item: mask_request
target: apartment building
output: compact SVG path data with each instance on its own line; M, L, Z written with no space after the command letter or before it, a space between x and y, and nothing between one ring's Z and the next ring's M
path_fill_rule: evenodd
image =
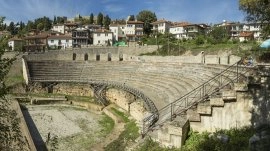
M126 25L125 30L126 37L128 41L140 41L141 37L144 35L143 28L144 22L138 21L127 21Z

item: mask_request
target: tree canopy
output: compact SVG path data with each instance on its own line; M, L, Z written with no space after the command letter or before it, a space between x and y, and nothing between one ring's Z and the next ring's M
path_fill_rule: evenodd
M103 14L100 12L97 17L97 24L103 26Z
M270 0L239 0L239 6L240 10L244 11L246 14L246 20L252 22L256 22L265 23L263 26L263 33L265 37L270 35Z
M103 20L103 24L106 29L109 29L109 26L111 22L111 18L107 15L106 15Z
M94 17L93 13L90 14L89 23L92 24L94 23Z
M151 23L155 21L157 21L157 17L156 17L155 13L152 12L148 10L144 10L140 12L139 12L137 16L136 17L138 21L140 21L144 22L144 33L148 35L151 33L151 29L152 27Z

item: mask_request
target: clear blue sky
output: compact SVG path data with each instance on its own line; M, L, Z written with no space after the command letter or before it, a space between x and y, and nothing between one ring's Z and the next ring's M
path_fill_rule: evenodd
M156 13L158 20L163 18L172 21L187 21L193 23L219 23L223 20L233 21L237 21L244 22L244 13L239 10L238 0L0 0L0 16L5 16L7 21L15 21L13 22L22 21L27 22L28 20L32 20L39 17L47 16L52 19L54 15L58 16L62 16L73 17L78 13L83 16L92 14L96 15L100 12L107 14L113 19L120 19L125 18L129 15L136 15L142 10L149 10Z

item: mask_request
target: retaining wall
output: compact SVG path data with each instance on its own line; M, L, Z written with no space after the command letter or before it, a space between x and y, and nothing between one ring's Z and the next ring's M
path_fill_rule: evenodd
M32 151L37 151L36 147L35 146L32 138L26 123L23 115L18 102L16 101L12 101L13 107L15 108L13 108L16 112L20 120L20 126L22 134L26 139L27 143L28 144L24 144Z

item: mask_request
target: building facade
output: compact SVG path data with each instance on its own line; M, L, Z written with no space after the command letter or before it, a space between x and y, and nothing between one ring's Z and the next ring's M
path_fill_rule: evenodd
M163 33L169 32L170 28L172 25L173 24L169 21L167 21L163 19L161 20L159 20L155 22L151 23L153 25L153 29L152 30L157 32L160 33L165 34Z
M61 49L72 48L73 44L72 46L72 39L71 35L51 35L53 36L49 36L48 39L48 44L49 48L54 49Z
M127 40L132 42L133 40L133 42L136 41L140 41L141 37L144 35L143 28L144 22L138 21L127 21L125 29L125 32Z
M91 43L91 39L90 32L88 29L81 27L79 27L72 30L72 39L73 47L80 47L89 45Z
M107 31L95 31L97 32L93 32L93 45L102 46L112 46L113 44L113 32Z

